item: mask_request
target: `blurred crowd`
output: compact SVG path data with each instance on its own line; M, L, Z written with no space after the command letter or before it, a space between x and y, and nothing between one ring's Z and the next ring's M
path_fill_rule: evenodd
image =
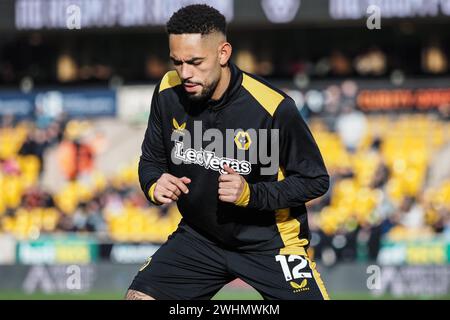
M43 234L54 234L62 232L92 233L106 240L129 241L146 241L161 242L175 229L180 217L176 207L166 208L158 208L150 206L138 185L137 168L137 161L122 166L115 176L107 176L95 169L95 154L97 141L95 136L83 136L87 125L85 120L68 120L64 116L53 119L42 126L37 125L40 121L19 120L7 116L2 118L0 129L0 202L0 233L8 233L19 239L36 239ZM55 149L56 166L46 169L57 172L57 177L65 182L62 188L52 192L42 182L42 174L48 159L48 152Z
M331 121L320 117L311 117L309 124L323 155L331 177L331 187L324 196L308 203L310 224L312 231L311 254L329 264L344 260L376 259L383 239L400 240L429 238L440 236L450 239L450 123L433 113L367 115L345 104ZM175 205L158 207L149 204L139 187L137 172L138 159L132 159L127 163L118 164L116 173L108 176L96 169L96 136L82 134L90 124L85 120L68 119L63 115L52 119L17 120L11 117L2 117L0 125L0 233L12 234L17 239L35 239L44 234L54 234L70 232L90 234L106 241L137 242L163 242L176 227L181 218ZM44 169L56 171L64 182L61 188L51 191L41 182ZM57 157L56 167L47 163L49 150L53 150Z
M336 31L336 38L331 37L328 31L314 30L297 33L288 30L270 31L263 33L242 32L230 35L233 48L232 60L245 71L271 78L289 78L306 76L312 78L343 77L359 77L363 78L449 75L449 50L445 33L438 37L435 32L424 41L416 30L403 30L405 47L392 42L392 32L399 32L395 29L378 31L384 35L376 41L368 42L361 38L358 30ZM57 34L50 36L35 32L0 43L0 85L15 86L24 82L38 85L59 84L76 84L139 82L158 80L172 67L165 45L167 41L165 34L118 34L104 35L100 38L89 34L78 37L60 38ZM127 47L133 47L132 59L122 49ZM289 50L280 50L278 46L290 43ZM358 45L351 41L358 36ZM247 40L255 38L255 43L251 44ZM329 43L322 40L330 36ZM304 46L304 41L308 41L308 46Z
M318 213L310 215L310 223L314 231L311 243L318 258L329 264L344 260L367 259L376 260L383 240L416 240L431 239L437 236L450 240L450 176L449 172L450 132L450 124L433 114L373 115L369 117L359 111L347 111L355 114L349 117L346 112L337 117L334 131L321 121L312 121L311 126L322 152L331 175L331 187L326 195L308 204L311 211ZM354 123L347 129L345 124L351 119Z

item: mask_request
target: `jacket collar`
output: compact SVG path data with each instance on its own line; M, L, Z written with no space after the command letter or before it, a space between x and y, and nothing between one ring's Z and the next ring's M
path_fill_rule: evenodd
M215 110L221 109L227 105L236 95L241 85L242 81L242 71L233 63L229 62L229 66L231 74L230 79L228 87L222 96L217 100L210 99L207 101L207 105Z

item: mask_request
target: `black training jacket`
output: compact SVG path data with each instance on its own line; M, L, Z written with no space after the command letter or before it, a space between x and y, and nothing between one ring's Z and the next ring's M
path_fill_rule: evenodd
M163 173L169 173L177 177L185 176L191 179L188 194L182 194L176 204L183 218L181 222L223 247L246 251L279 250L283 252L296 252L308 246L310 237L305 203L324 194L329 188L329 176L317 145L308 127L299 113L293 100L283 92L260 78L242 71L230 62L231 80L228 88L220 99L194 103L187 99L179 77L175 71L168 72L156 87L152 100L148 125L142 145L142 153L139 164L139 178L141 187L149 201L153 202L149 192L152 186ZM223 202L218 199L218 181L220 165L227 162L245 178L249 186L250 196L246 207ZM279 151L279 166L269 174L261 174L261 169L270 165L261 161L258 151L254 151L255 146L270 153L271 148L249 133L267 128L268 136L275 137L274 129L278 130ZM200 140L200 145L189 144L180 141L190 136L192 140L201 138L205 131L213 128L226 135L226 129L237 130L231 142L224 137L223 141L205 138ZM240 152L241 158L228 158L224 148L227 142L236 155ZM213 150L206 148L213 140L221 146ZM250 152L257 155L256 161L250 161ZM194 130L194 121L202 121L197 123L197 131Z

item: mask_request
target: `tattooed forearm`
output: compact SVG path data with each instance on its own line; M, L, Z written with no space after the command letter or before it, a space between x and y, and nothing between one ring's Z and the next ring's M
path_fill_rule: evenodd
M152 297L141 292L133 290L128 290L127 294L126 295L125 300L155 300Z

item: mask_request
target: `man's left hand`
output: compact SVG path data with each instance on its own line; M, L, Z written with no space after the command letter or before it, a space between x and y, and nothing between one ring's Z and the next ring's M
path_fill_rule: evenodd
M227 172L219 176L219 187L218 192L220 200L225 202L236 203L240 197L244 189L246 182L244 178L232 169L232 168L225 164L223 169Z

